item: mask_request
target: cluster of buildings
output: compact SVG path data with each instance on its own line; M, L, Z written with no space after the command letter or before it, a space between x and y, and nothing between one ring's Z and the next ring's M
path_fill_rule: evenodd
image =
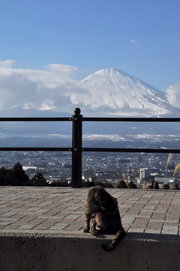
M174 170L168 170L163 174L159 173L157 170L148 168L141 168L140 171L139 183L139 187L145 188L151 186L153 182L157 183L159 186L159 188L164 188L168 187L170 189L175 189L180 188L180 178L179 174L175 175L173 174Z
M141 153L83 153L82 166L82 170L83 180L88 182L103 183L110 183L113 187L117 187L122 180L127 183L132 182L139 188L146 188L152 185L152 183L158 183L159 188L167 187L170 189L177 189L180 185L180 154L173 154ZM0 152L0 166L11 168L15 163L20 162L23 166L23 168L30 177L34 176L37 172L41 172L48 182L59 182L63 180L71 181L71 152Z
M122 180L128 183L132 182L139 188L147 188L151 186L155 183L157 183L159 188L163 188L176 189L180 188L180 155L176 155L156 154L136 154L124 153L122 154L108 154L106 157L104 154L100 154L93 157L87 156L85 160L83 174L83 179L98 182L108 182L113 183L113 187L117 187ZM171 156L171 162L169 157Z

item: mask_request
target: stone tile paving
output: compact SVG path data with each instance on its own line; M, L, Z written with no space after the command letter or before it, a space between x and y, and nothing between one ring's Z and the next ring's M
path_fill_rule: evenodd
M68 232L78 231L82 232L84 221L84 202L89 188L75 189L70 188L34 187L0 187L0 231L25 231L29 232L37 230L38 231L45 230ZM180 235L180 191L150 190L126 189L107 189L110 193L118 199L123 226L127 232L132 232Z

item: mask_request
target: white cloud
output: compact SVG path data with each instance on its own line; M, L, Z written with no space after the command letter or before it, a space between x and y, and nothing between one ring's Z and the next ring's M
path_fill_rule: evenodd
M120 135L116 134L107 134L109 135L101 134L93 134L89 135L84 135L83 138L85 140L89 140L87 141L94 140L100 140L98 141L106 140L110 140L118 142L119 141L125 141L125 138Z
M10 66L15 62L12 60L7 60L3 61L0 61L0 110L9 110L15 108L22 108L23 110L27 110L34 109L39 111L43 111L50 110L63 112L64 111L72 111L74 107L72 103L71 95L73 96L75 92L78 92L78 82L72 78L72 73L78 70L76 67L65 65L58 64L54 64L48 65L39 70L31 69L18 69Z
M12 60L3 60L5 61L0 61L0 67L11 67L14 63L16 61Z
M175 107L180 108L180 83L177 83L177 84L169 86L167 90L166 88L166 91L167 95L166 95L168 100L171 105Z
M71 73L75 71L78 71L78 68L73 66L68 65L56 64L50 64L45 66L44 65L45 69L59 72L66 73Z
M132 39L129 40L129 42L137 47L139 47L139 45L138 41L132 38Z

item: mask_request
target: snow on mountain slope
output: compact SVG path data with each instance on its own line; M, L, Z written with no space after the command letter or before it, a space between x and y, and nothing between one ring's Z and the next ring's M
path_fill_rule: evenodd
M157 116L169 114L171 113L171 107L167 101L165 95L158 90L150 86L142 81L117 69L110 68L106 69L100 70L92 74L80 81L80 87L86 91L80 95L84 95L83 100L84 106L92 110L96 110L104 112L108 114L120 115L147 116ZM82 101L82 96L81 97L81 103Z

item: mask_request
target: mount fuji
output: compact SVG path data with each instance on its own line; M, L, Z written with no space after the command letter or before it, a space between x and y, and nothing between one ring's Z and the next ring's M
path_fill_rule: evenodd
M36 116L44 117L67 116L73 113L74 107L80 107L82 112L83 116L115 116L146 117L179 116L179 108L172 107L168 102L164 93L154 88L137 78L114 68L110 68L100 70L88 76L80 81L68 81L70 85L66 84L62 85L54 79L53 83L50 87L34 83L41 95L45 91L45 97L37 94L37 101L32 108L28 108L21 105L10 110L1 112L1 116ZM86 122L83 127L84 140L90 144L92 139L97 141L97 146L100 141L104 142L108 139L118 144L126 142L128 143L146 140L150 145L154 139L157 142L162 139L171 143L173 138L175 143L179 142L180 127L175 123L159 123L140 123L136 122L131 124L122 122L118 123L114 122L110 123L106 123ZM0 139L0 145L3 146L7 145L16 146L23 141L23 144L39 144L45 146L53 144L58 147L61 140L63 146L67 146L67 140L70 140L71 130L71 124L64 122L60 125L55 122L47 124L46 122L29 124L30 123L18 123L14 122L10 124L7 122L1 124ZM44 102L51 101L53 106L51 110L47 105L45 110L39 110ZM29 105L33 104L33 100L28 103ZM167 135L170 137L163 137Z
M109 115L130 116L136 116L134 117L142 116L146 117L155 116L170 115L173 113L174 109L168 102L164 93L158 90L137 78L121 71L117 69L111 68L107 68L98 71L88 76L79 82L82 89L84 89L84 93L81 92L79 99L79 103L82 103L81 106L84 112L83 107L92 111Z

